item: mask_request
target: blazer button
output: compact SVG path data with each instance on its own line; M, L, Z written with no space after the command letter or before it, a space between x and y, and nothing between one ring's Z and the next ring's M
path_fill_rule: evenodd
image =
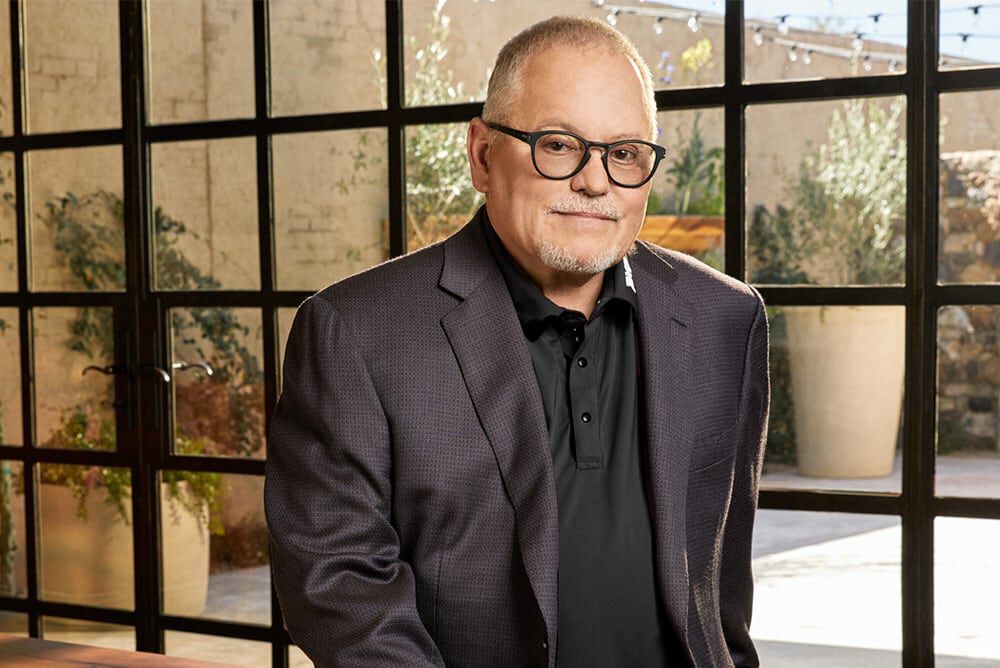
M577 361L578 366L582 368L587 366L587 362L586 358L580 357Z
M588 412L584 412L581 416L581 420L585 423L589 423L591 419L591 414Z

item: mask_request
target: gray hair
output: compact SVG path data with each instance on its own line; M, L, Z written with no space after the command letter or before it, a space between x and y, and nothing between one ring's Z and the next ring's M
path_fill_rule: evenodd
M522 31L507 42L500 51L489 81L483 116L484 122L507 124L515 104L520 96L523 67L531 55L558 46L571 46L581 49L600 48L610 53L626 55L640 74L646 111L649 118L650 140L656 140L656 105L654 95L653 77L649 67L629 38L603 21L594 18L574 16L556 16L537 23ZM491 130L489 140L492 146L499 138L499 133Z

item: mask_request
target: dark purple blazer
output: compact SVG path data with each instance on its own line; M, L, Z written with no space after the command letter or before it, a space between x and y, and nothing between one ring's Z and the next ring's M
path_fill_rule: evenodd
M306 300L297 312L287 343L281 395L271 425L265 487L265 507L271 538L273 579L291 638L320 666L554 666L557 637L558 519L553 470L541 395L514 306L476 219L446 240L336 282ZM658 591L689 664L697 666L758 666L758 659L748 631L752 605L751 541L769 406L768 331L764 303L756 290L681 253L640 241L630 260L638 302L641 421L652 490L652 514Z

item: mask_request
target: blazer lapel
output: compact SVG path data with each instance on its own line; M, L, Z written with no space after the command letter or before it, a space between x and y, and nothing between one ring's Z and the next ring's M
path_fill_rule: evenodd
M676 270L647 247L639 243L639 250L631 259L638 303L639 341L638 347L639 367L643 397L642 423L646 440L653 501L653 522L656 550L656 566L660 592L678 636L693 663L687 638L689 584L686 545L686 504L688 471L694 436L690 419L692 400L693 307L671 287L678 276Z
M479 420L492 448L507 492L514 507L520 549L526 571L548 631L550 654L555 646L557 614L558 520L554 476L541 394L517 315L499 269L489 251L477 217L444 243L444 262L440 286L463 300L440 320L460 367Z

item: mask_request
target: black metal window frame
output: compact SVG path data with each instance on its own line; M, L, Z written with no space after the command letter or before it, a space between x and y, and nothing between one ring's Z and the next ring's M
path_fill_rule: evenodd
M219 306L257 308L263 316L265 402L269 412L277 399L279 352L276 322L278 308L294 308L311 293L275 289L270 140L279 134L380 127L388 132L389 255L405 253L405 128L426 123L465 122L481 113L481 103L412 108L403 106L404 2L385 0L387 108L379 110L269 118L268 49L268 8L264 0L253 0L255 115L249 119L154 125L146 123L146 91L144 6L137 0L119 0L122 126L117 129L25 134L22 74L23 14L19 1L10 0L13 136L0 138L0 152L14 154L16 196L18 291L0 293L0 307L16 307L19 318L23 446L0 446L0 458L24 464L28 598L0 597L0 609L27 613L30 635L39 636L41 616L56 616L135 626L137 650L162 652L167 629L271 643L273 666L287 666L289 641L273 589L271 625L258 625L166 615L160 612L156 480L164 468L263 476L264 462L172 455L164 419L168 398L153 375L130 374L116 379L116 393L130 408L118 415L119 450L106 453L38 449L32 439L33 412L31 310L47 306L109 306L115 311L116 362L131 370L167 362L165 314L172 307ZM1000 285L938 285L938 153L939 97L942 93L1000 89L1000 67L949 71L938 70L939 1L908 1L907 67L903 73L850 78L760 83L744 83L744 2L727 0L724 36L725 76L723 85L656 91L657 109L722 108L725 127L725 266L728 274L743 279L745 267L745 118L748 105L905 95L907 155L906 267L904 286L826 287L760 286L768 305L902 305L906 312L902 493L877 492L761 490L760 508L888 515L901 517L902 660L904 666L921 668L934 665L933 530L935 517L964 517L1000 520L1000 499L934 496L937 308L947 305L1000 305ZM151 283L151 200L149 152L153 143L252 136L256 142L256 173L261 290L155 292ZM123 150L127 292L33 292L29 290L24 157L34 149L119 145ZM38 600L34 473L38 464L50 462L128 467L132 472L136 605L134 612Z

